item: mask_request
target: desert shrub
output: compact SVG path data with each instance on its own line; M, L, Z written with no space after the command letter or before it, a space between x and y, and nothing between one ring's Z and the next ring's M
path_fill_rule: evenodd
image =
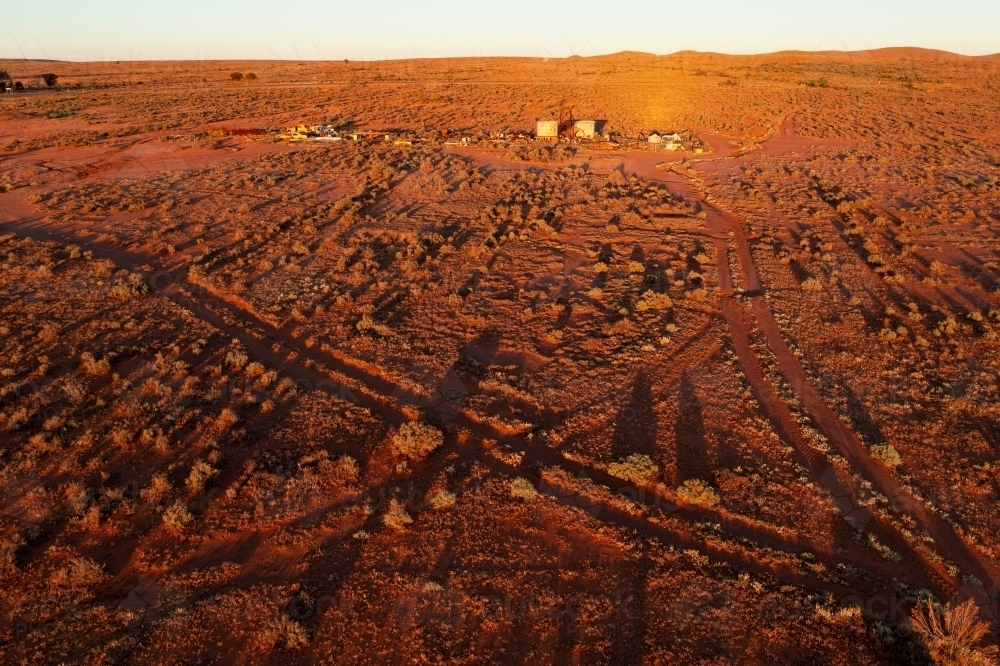
M631 454L625 461L618 463L613 463L608 466L608 473L617 478L639 484L647 483L655 479L659 472L659 467L653 462L649 456L641 454Z
M593 267L594 272L598 274L604 274L608 272L608 265L604 262L600 262L595 263Z
M560 145L549 147L543 146L535 148L520 148L503 153L503 158L512 161L553 162L567 160L573 157L576 153L576 148L570 146L566 146Z
M345 455L337 459L333 466L333 471L337 477L346 481L351 482L357 480L360 470L357 462L353 457Z
M13 573L17 570L17 554L21 547L25 545L23 539L19 538L0 538L0 582L4 577Z
M682 484L677 490L677 494L683 501L700 506L708 508L716 506L720 500L719 496L713 488L703 481L696 479L689 479Z
M291 618L283 616L271 623L264 635L264 641L268 647L286 650L296 650L305 646L308 642L308 634L301 624Z
M873 458L881 462L887 466L893 468L900 466L903 462L899 454L893 446L889 444L878 444L870 447L870 453Z
M46 323L38 334L38 338L42 341L48 343L52 343L59 339L59 331L57 326L52 323Z
M187 479L186 484L191 491L196 493L202 491L210 481L218 475L218 471L205 461L197 461L193 466Z
M429 503L430 503L431 507L438 510L447 508L453 506L456 502L456 495L446 490L442 490L432 497Z
M62 428L65 423L65 419L60 415L55 415L45 420L42 428L47 432L53 432Z
M57 452L60 448L62 443L60 438L56 437L50 440L44 433L37 433L29 439L29 444L26 450L31 456L41 456L50 453Z
M383 523L388 527L395 530L402 530L408 525L413 523L413 519L406 510L404 505L395 500L390 503L387 513L383 517Z
M412 459L422 459L431 453L443 443L443 433L433 426L418 422L409 422L402 425L393 437L393 446L398 453Z
M247 73L244 78L249 81L254 81L258 78L256 74L251 72L252 73Z
M231 351L227 354L226 363L238 370L242 369L247 363L249 359L246 353L238 351Z
M99 527L102 514L100 505L94 504L80 517L80 525L89 530L95 530Z
M644 217L635 211L629 210L618 216L617 221L619 226L625 226L634 227L643 224L645 221Z
M117 300L122 301L130 300L136 296L136 292L128 286L123 284L118 284L111 288L109 293L111 297Z
M217 421L217 426L223 430L232 426L239 422L239 417L233 409L227 407L220 412Z
M84 352L81 356L81 369L83 373L92 376L99 376L106 375L110 370L110 365L106 358L99 361L89 352Z
M645 272L645 266L642 262L634 261L630 261L628 268L629 272L633 274L641 274Z
M269 387L278 377L277 371L272 370L263 372L258 379L257 386L262 389Z
M193 520L193 516L182 502L177 501L166 510L163 515L163 523L171 532L178 533L182 532Z
M90 505L93 498L93 491L79 482L72 482L67 487L65 492L67 503L67 507L71 514L77 516L82 515Z
M127 431L121 428L114 428L108 435L110 441L116 448L123 449L127 448L131 442L131 437Z
M90 431L86 431L73 442L72 446L75 448L84 450L89 448L94 445L95 439L93 435Z
M387 325L378 323L365 313L356 325L357 330L362 333L372 331L383 337L389 337L392 335L392 331Z
M169 496L173 488L166 475L162 473L154 474L149 485L139 493L143 501L151 505L156 505L160 503Z
M817 292L822 290L822 283L815 278L810 277L803 281L801 285L802 289L806 291L810 291Z
M140 273L134 272L129 274L127 280L130 288L137 294L142 294L148 292L148 287L146 283L146 278Z
M926 609L919 603L913 610L911 616L911 625L928 650L935 663L939 664L961 666L974 666L995 664L998 652L997 646L980 647L980 642L989 634L989 624L978 620L978 609L973 599L968 600L957 606L948 605L942 609L929 605Z
M52 585L58 588L64 588L74 591L84 590L104 580L104 573L100 565L90 559L79 557L70 560L67 566L56 570L49 579Z
M28 422L29 417L27 409L23 407L20 407L12 413L10 417L7 418L6 429L9 431L15 431Z
M899 337L897 332L890 328L884 328L880 330L879 335L880 340L887 343L896 341Z
M251 362L246 366L245 373L248 378L253 379L261 376L265 374L266 370L265 366L258 362Z
M243 73L238 72L234 72L230 74L230 79L234 81L241 81L244 77Z
M530 500L536 497L538 493L533 484L528 480L522 477L518 477L510 482L510 492L512 497L521 499Z
M641 312L649 310L666 310L672 306L672 301L668 295L654 292L651 290L647 290L636 304L636 310Z

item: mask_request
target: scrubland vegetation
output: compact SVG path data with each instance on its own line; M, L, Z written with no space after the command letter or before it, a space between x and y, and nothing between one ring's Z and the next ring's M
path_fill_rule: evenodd
M683 663L976 664L995 659L998 570L1000 258L993 243L998 210L997 95L991 61L892 53L851 60L803 55L745 58L689 54L543 61L510 59L363 63L205 63L107 64L0 63L18 77L56 71L56 85L0 98L0 612L0 656L5 663ZM696 131L706 152L657 153L508 142L564 103L627 137L654 130ZM420 135L412 146L365 134L357 141L285 144L267 130L301 122Z

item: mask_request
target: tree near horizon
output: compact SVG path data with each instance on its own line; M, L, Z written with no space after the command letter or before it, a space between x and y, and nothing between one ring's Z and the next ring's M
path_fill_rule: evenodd
M11 78L7 70L5 69L0 69L0 81L4 81L12 79Z
M55 86L58 80L58 76L53 73L47 73L42 75L42 79L49 88Z

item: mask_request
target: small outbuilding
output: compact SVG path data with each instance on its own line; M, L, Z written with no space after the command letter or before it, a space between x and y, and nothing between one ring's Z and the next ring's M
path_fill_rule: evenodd
M596 121L592 120L577 120L574 124L574 134L575 138L593 139L596 133Z
M539 120L536 124L535 138L541 140L550 140L554 141L558 140L559 123L558 120Z
M663 142L663 137L659 134L654 132L647 137L647 141L650 145L655 146L660 146Z

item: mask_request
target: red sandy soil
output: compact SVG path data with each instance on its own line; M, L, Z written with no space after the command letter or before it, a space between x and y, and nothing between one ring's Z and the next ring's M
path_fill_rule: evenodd
M998 60L892 48L869 52L734 57L691 53L559 60L481 59L363 63L102 63L0 62L29 91L0 97L0 475L0 654L5 663L819 663L842 664L950 663L941 642L909 625L911 609L973 601L986 635L967 644L966 658L988 660L997 640L1000 318ZM708 150L666 153L583 142L547 151L508 143L565 104L625 141L654 130L694 132ZM292 145L273 138L278 128L301 122L416 135L413 146L381 139ZM38 79L46 71L60 76L51 90Z

